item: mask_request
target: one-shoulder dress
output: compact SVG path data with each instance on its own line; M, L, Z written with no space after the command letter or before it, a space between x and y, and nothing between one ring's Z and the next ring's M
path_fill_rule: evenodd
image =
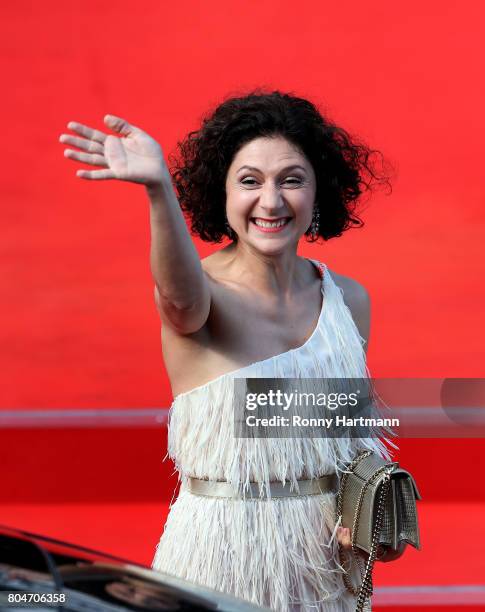
M284 438L236 438L233 427L233 378L365 378L369 376L362 339L343 297L343 292L335 283L326 265L312 259L322 279L322 307L316 328L303 345L222 375L198 387L176 396L170 409L168 431L168 456L174 461L181 485L178 496L172 504L152 565L153 569L230 594L279 612L304 611L349 612L355 610L356 598L346 590L343 581L344 568L339 564L336 513L336 494L332 492L292 497L237 499L200 496L187 491L187 477L231 482L237 489L249 483L290 482L293 488L297 480L317 478L335 472L338 477L359 451L368 448L388 460L392 457L385 437L359 438L338 437ZM359 566L352 561L350 574L355 584L360 576Z

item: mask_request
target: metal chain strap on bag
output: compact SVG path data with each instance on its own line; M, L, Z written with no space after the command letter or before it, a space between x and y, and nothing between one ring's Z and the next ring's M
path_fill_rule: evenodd
M392 552L398 550L405 541L420 550L419 532L416 507L416 500L421 498L415 482L410 473L400 468L398 462L387 462L371 451L363 451L347 467L342 476L337 498L337 517L343 527L351 527L352 552L358 567L363 560L360 551L368 553L368 558L364 568L359 567L362 583L357 589L351 584L348 572L343 575L344 583L348 591L357 598L356 612L363 612L366 602L373 593L372 572L379 546ZM340 564L345 567L343 549L339 546Z

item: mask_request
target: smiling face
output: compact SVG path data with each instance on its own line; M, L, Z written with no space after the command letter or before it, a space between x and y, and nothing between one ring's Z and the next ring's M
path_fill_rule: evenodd
M289 248L296 250L296 245L311 224L316 192L316 180L313 167L304 155L292 144L282 137L259 137L246 144L236 154L229 168L226 179L226 213L229 224L238 236L239 241L267 255L280 253Z

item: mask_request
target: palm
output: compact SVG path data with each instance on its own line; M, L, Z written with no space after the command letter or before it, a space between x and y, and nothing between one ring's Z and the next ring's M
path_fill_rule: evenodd
M71 159L104 168L101 170L78 170L77 174L82 178L91 179L116 179L150 185L159 184L169 177L162 150L159 144L146 133L122 119L108 114L105 118L106 125L119 134L114 136L78 123L70 122L67 126L79 136L64 134L60 137L60 141L78 147L81 151L66 149L64 154Z
M108 166L114 173L117 179L145 183L147 180L153 182L160 177L161 165L163 158L160 146L147 134L141 131L136 132L125 137L108 136L104 144L104 153Z

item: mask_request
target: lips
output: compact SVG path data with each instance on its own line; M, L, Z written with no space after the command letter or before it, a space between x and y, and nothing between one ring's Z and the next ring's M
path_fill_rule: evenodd
M252 217L250 220L255 227L260 231L267 233L273 233L282 231L291 221L292 217L265 218L256 217Z

